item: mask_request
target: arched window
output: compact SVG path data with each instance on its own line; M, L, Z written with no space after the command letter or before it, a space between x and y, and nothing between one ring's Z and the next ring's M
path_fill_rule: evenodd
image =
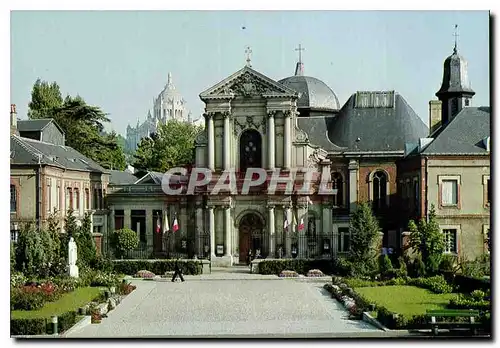
M387 176L385 172L381 171L374 172L373 179L372 188L373 206L374 210L380 209L386 206L387 192Z
M249 168L262 168L262 147L261 149L262 139L260 133L256 130L250 129L245 131L241 134L240 141L240 171L244 171Z
M342 207L343 205L343 180L342 175L338 172L333 172L331 176L333 193L332 197L333 199L333 207L335 208Z

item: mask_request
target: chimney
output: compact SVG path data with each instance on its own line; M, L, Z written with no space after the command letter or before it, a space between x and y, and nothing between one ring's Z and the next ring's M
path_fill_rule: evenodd
M10 113L10 122L11 134L16 134L17 132L17 117L16 106L15 104L11 104Z
M436 131L441 125L442 102L438 100L433 100L429 101L429 135L430 135Z

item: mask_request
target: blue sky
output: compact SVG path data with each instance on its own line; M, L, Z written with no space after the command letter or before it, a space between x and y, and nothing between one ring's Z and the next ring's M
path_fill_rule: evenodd
M402 94L417 113L427 123L429 101L440 87L444 59L452 53L454 42L454 25L459 24L458 51L467 59L472 87L476 92L472 105L489 105L489 13L485 11L274 11L61 11L12 11L11 19L11 103L17 104L19 116L25 118L33 84L37 78L58 83L64 95L80 94L89 104L97 105L110 115L112 123L108 128L124 134L128 124L144 119L153 102L166 83L168 72L172 72L174 85L184 96L195 119L203 113L203 104L197 95L245 65L245 46L251 46L253 68L277 81L293 74L297 57L295 49L300 42L305 49L303 56L305 74L321 79L334 90L342 104L357 90L395 90Z

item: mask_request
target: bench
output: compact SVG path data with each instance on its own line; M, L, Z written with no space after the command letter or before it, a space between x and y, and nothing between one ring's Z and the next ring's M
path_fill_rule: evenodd
M477 310L445 309L440 309L438 310L427 310L425 316L430 319L430 324L433 334L437 335L440 327L455 328L470 328L473 334L476 335L477 327L481 325L481 323L477 323L475 320L481 313ZM448 320L449 321L444 320L439 322L435 318L469 318L469 322L455 322Z

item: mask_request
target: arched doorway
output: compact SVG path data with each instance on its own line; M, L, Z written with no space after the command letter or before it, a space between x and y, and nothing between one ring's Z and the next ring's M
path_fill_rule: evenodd
M252 255L255 255L255 250L260 249L261 253L263 252L263 233L264 223L259 215L255 213L249 212L241 218L239 225L239 257L240 263L245 263L248 257L249 250L252 250Z
M239 153L240 159L240 171L245 172L249 168L262 168L262 138L260 134L257 130L252 129L248 129L243 132L240 137L240 149Z

